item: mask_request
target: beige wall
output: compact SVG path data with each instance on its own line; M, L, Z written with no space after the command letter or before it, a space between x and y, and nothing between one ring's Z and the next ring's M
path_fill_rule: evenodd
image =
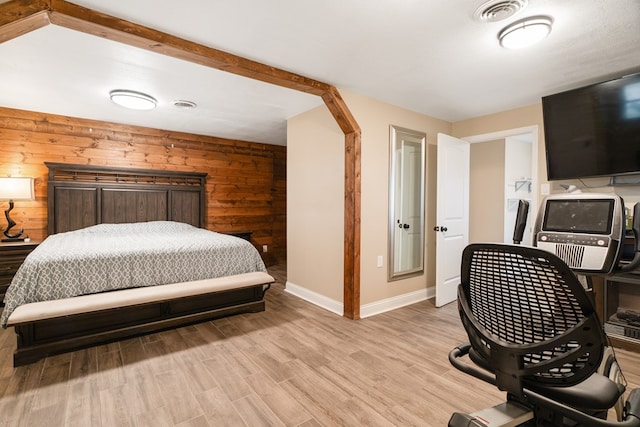
M539 184L547 183L544 142L542 103L536 104L507 111L479 117L467 120L456 122L452 124L452 135L459 138L463 138L471 136L487 134L526 127L534 126L538 126L538 139L537 143L538 155L537 163L538 167L537 175Z
M447 122L345 91L340 91L362 130L361 300L362 306L427 289L435 284L435 236L430 231L435 223L436 153L436 139L439 132L461 137L484 134L537 125L539 129L539 181L546 181L544 157L541 104L454 123ZM322 106L288 120L287 171L288 282L327 299L341 303L343 299L343 250L344 136L326 108ZM426 275L387 283L389 128L391 124L427 133L426 216L425 226L426 246L425 256ZM383 256L384 264L382 268L375 267L377 256Z
M336 301L343 301L344 183L344 135L324 105L288 120L287 131L287 221L287 281Z
M469 198L469 242L503 242L504 232L505 178L505 139L471 144L470 149L470 175Z
M429 232L435 222L435 147L438 132L451 133L450 123L355 94L340 91L362 130L361 301L363 305L425 289L435 281L435 236ZM287 142L288 188L288 282L335 300L342 302L343 207L344 181L344 137L323 105L289 120ZM427 133L426 220L426 275L387 283L389 125L394 125ZM321 219L314 211L325 213L332 227L317 222ZM384 261L382 269L376 266L377 256L383 256Z

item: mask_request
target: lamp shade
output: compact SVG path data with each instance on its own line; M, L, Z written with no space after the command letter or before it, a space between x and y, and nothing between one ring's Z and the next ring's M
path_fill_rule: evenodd
M9 200L35 200L34 191L34 182L33 178L27 177L0 177L0 200L4 201Z

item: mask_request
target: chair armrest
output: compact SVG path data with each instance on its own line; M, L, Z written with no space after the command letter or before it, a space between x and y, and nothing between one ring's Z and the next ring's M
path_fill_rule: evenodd
M495 375L483 369L467 364L460 359L469 354L471 347L470 343L459 345L449 352L449 362L457 369L472 376L495 386L496 384L496 380Z

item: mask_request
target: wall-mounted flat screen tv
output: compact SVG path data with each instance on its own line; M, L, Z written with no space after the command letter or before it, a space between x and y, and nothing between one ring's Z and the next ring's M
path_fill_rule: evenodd
M561 180L640 173L640 73L548 96L542 98L548 180Z

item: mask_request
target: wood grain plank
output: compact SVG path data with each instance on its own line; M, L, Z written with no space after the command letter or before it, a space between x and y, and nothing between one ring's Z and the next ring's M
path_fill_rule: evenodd
M132 407L128 406L128 402L123 391L124 385L120 385L109 389L102 389L100 392L100 401L101 425L105 426L110 425L114 426L135 427L134 420L135 415L132 410Z
M174 425L169 415L164 407L161 407L146 413L138 414L135 419L135 425L138 427L173 427Z
M199 394L218 387L218 384L209 370L208 371L202 361L203 359L203 354L195 351L189 351L179 355L178 360L182 367L182 370L188 387L194 395Z
M210 425L207 420L205 416L200 416L195 418L194 418L181 423L176 426L178 427L209 427Z
M69 382L68 384L70 364L55 364L47 367L45 362L45 367L42 372L41 378L33 400L30 409L35 410L45 409L55 407L65 408L69 389ZM64 409L61 415L64 416Z
M87 378L80 377L70 380L69 396L67 403L65 421L64 425L81 427L90 425L95 426L102 424L101 412L100 393L97 379L89 377Z
M285 425L271 410L264 402L255 395L251 394L233 402L233 406L237 409L247 426L258 427L262 426L267 427L275 426L278 427Z
M123 366L120 351L109 351L109 352L98 353L98 364L100 371L105 374L100 376L99 387L102 390L106 390L121 386L126 383L126 376L122 369L118 369Z
M0 10L0 43L7 41L20 36L47 25L50 23L48 13L48 2L39 0L26 2L17 0L12 0L1 5Z
M306 411L302 405L295 401L290 399L287 393L271 378L263 373L258 373L251 376L246 379L249 384L255 393L286 426L296 426L312 419L312 416Z
M205 392L197 394L196 397L210 425L215 426L239 426L246 425L243 421L239 413L222 389L218 388L214 388Z
M174 425L184 422L196 417L203 415L202 410L190 389L187 379L179 369L173 369L156 375L155 379L164 403L165 408L169 414Z
M220 357L208 359L203 362L211 374L216 380L219 386L225 393L229 400L233 401L247 396L251 393L251 389L243 377L242 373L235 371L227 361L221 355Z

